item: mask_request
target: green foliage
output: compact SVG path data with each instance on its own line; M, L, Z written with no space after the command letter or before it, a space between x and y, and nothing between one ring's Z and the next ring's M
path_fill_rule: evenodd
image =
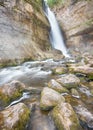
M49 5L49 6L53 7L55 5L62 3L64 3L64 0L47 0L47 1Z

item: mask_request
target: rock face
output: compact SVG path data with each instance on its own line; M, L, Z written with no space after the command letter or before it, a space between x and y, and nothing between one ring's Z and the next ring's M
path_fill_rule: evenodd
M79 130L80 128L79 122L77 117L73 109L70 104L66 103L60 103L62 104L58 104L53 110L52 115L56 125L58 129L59 130Z
M25 85L22 83L18 81L13 81L9 83L4 85L0 88L0 100L4 102L5 104L8 103L13 100L21 96L24 89L25 89Z
M30 112L28 108L22 103L19 103L19 104L12 106L6 109L1 112L0 113L0 118L1 116L0 121L1 125L0 126L0 130L21 130L25 128L26 126L27 120L28 122Z
M49 25L43 13L41 2L41 0L40 1L34 0L36 1L28 0L2 0L0 2L0 65L2 62L5 63L11 64L11 60L12 62L12 64L16 62L19 62L26 59L41 59L46 57L46 53L43 51L46 51L49 47L49 40L48 35Z
M60 94L54 90L50 88L46 87L45 87L42 92L41 95L40 105L41 109L45 110L49 110L50 109L57 105L59 102L63 101L64 103L65 100L63 96L60 95L62 94Z
M84 51L88 50L89 48L91 53L92 53L91 48L91 47L93 48L93 18L93 1L91 0L65 0L64 3L64 5L60 5L55 8L54 7L54 11L56 15L59 22L66 34L67 39L67 43L69 47L79 47L80 50L86 49ZM90 45L90 48L89 47Z
M76 77L76 76L72 74L67 74L69 75L64 75L60 77L62 78L57 79L57 83L58 82L64 86L65 87L69 89L74 88L78 86L80 82L80 79Z

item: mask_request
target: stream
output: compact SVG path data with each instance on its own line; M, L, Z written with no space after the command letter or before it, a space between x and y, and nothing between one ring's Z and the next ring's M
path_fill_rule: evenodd
M40 110L39 105L40 97L40 93L42 90L47 84L51 79L55 79L61 76L62 75L54 75L52 72L53 69L58 67L62 67L65 66L66 62L67 64L74 63L75 65L75 61L73 60L66 60L66 59L58 61L54 61L53 59L47 59L49 60L39 61L32 61L26 62L18 66L14 67L8 67L0 69L0 85L1 87L5 84L14 80L16 80L20 81L26 85L27 87L28 88L32 87L31 91L34 90L32 94L29 90L27 92L23 92L23 96L18 99L10 103L6 108L11 107L11 106L20 102L24 102L25 104L29 106L31 103L32 105L32 112L31 119L33 119L28 125L26 129L27 130L45 130L43 129L50 130L57 130L55 126L53 121L49 115L48 112L44 112ZM79 97L75 97L73 94L72 96L68 94L63 94L66 99L66 101L70 103L77 112L78 113L82 115L82 113L86 115L88 112L88 115L92 115L93 111L93 97L90 92L89 88L85 86L81 86L78 91L79 91L80 95ZM87 124L83 126L84 130L93 130L89 128L88 128ZM80 111L80 110L82 110L81 114ZM83 76L79 77L82 78L82 77ZM41 123L42 121L42 125Z

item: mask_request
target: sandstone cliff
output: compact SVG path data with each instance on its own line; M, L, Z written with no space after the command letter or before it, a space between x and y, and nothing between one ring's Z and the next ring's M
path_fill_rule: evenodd
M45 53L48 49L50 45L49 42L48 34L49 30L49 26L48 22L45 17L42 8L42 4L41 0L11 0L1 0L0 3L0 63L11 64L11 62L15 64L17 61L17 63L23 61L27 59L33 59L31 60L37 59L41 59L47 57Z
M70 47L76 48L77 47L81 50L86 51L88 51L86 50L91 51L92 54L93 46L93 0L66 0L63 5L60 5L54 8L54 11L61 26L66 34L67 41L67 45Z

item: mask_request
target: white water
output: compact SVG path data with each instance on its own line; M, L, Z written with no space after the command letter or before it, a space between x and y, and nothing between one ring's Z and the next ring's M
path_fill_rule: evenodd
M46 1L44 0L45 1L44 8L45 13L49 21L51 29L50 36L51 43L53 47L54 48L61 51L65 57L70 57L70 56L67 52L67 51L63 38L61 31L55 16L54 14L50 9L46 3Z

